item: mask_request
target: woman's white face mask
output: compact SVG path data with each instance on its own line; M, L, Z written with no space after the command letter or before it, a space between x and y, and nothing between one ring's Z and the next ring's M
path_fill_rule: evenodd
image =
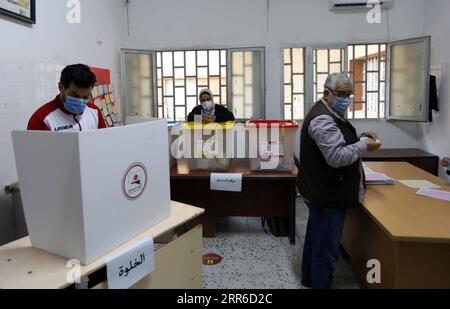
M206 101L202 103L202 106L205 111L210 111L214 109L214 103L211 101Z

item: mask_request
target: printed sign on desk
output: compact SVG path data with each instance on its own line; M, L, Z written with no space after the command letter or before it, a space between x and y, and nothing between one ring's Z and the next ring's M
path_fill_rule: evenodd
M108 289L127 289L129 288L153 272L155 268L154 257L154 241L150 238L146 238L122 252L109 258L106 262L107 266L107 271Z
M216 191L242 192L242 174L228 173L212 173L211 176L211 190Z

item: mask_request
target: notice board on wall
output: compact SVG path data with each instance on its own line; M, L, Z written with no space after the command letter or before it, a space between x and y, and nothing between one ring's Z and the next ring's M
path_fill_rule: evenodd
M122 122L118 106L111 81L111 74L109 69L105 69L101 68L91 67L92 72L96 75L97 82L92 92L93 101L96 106L100 109L104 117L106 125L109 127L121 126Z

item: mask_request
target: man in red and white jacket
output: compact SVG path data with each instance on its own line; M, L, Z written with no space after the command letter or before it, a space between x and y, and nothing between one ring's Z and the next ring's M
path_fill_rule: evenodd
M90 67L80 64L67 66L62 72L59 85L60 94L52 101L46 104L37 110L31 118L28 124L28 130L39 131L52 131L56 132L65 131L81 131L107 128L102 113L91 101L91 93L96 82L96 77L89 68Z

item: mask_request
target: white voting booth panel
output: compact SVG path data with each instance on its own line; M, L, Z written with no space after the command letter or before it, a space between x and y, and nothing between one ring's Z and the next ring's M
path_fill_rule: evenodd
M175 164L176 162L173 156L172 157L171 147L176 137L171 134L172 132L172 128L176 127L179 123L171 123L167 122L168 138L168 149L169 167L172 168ZM125 121L127 125L129 125L143 123L154 120L154 118L143 117L139 116L127 116Z
M102 130L60 133L46 132L13 132L13 139L17 169L26 218L33 246L70 259L76 259L85 265L97 259L128 240L170 216L170 194L169 163L167 153L167 122L158 120L133 125Z

